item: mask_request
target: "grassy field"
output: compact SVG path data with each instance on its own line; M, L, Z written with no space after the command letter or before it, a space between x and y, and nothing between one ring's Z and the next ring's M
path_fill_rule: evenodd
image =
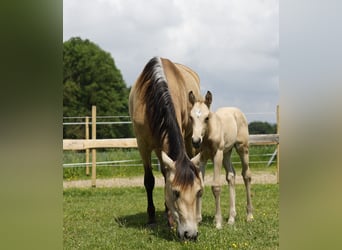
M105 150L97 150L97 162L127 160L136 160L133 162L127 162L110 166L103 166L101 165L97 166L97 178L127 177L139 176L143 176L143 169L139 153L137 149L109 149ZM276 170L276 166L274 162L270 167L266 167L267 163L271 156L270 156L275 150L276 146L272 145L268 146L250 146L250 163L251 170L265 170L275 172ZM67 180L90 179L90 176L86 176L85 171L85 166L81 167L73 167L63 168L63 179ZM63 163L85 163L85 151L63 151ZM234 162L239 162L239 157L233 149L232 160ZM206 169L210 172L212 168L211 160L209 161ZM241 167L240 163L233 164L236 167L237 173ZM157 165L157 161L155 158L152 163ZM154 167L155 171L158 167ZM261 163L254 163L259 162Z
M67 189L63 190L63 207L64 213L63 234L64 249L279 249L279 185L260 185L254 184L252 188L252 196L254 208L254 221L249 223L245 222L245 193L243 185L236 185L236 200L237 216L235 225L231 226L227 225L229 200L228 188L223 188L221 202L222 212L224 216L225 223L222 230L215 229L213 222L215 209L213 196L210 187L206 187L203 197L203 221L199 227L199 237L197 242L179 242L174 232L168 229L164 215L164 196L162 188L156 188L154 194L158 224L155 228L145 228L146 218L146 195L143 187L127 188L103 188Z

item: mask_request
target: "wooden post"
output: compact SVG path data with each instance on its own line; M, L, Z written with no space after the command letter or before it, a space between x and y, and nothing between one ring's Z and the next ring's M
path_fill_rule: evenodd
M85 121L85 139L88 140L89 140L89 118L90 117L86 116ZM89 176L89 153L90 151L88 147L86 150L86 175Z
M92 179L91 184L92 182L92 187L96 187L96 149L94 148L92 148ZM92 106L92 140L96 140L96 106Z
M277 133L279 136L279 141L277 145L277 183L279 183L280 166L280 129L279 131L280 127L280 118L279 109L279 105L277 105L276 116L277 114Z

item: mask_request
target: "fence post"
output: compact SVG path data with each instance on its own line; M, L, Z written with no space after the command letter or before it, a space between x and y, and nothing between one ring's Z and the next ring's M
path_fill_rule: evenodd
M279 135L280 131L280 118L279 109L279 105L277 105L277 133L279 136L279 141L277 145L277 183L279 183L280 164L280 133Z
M87 115L85 118L85 139L88 140L89 140L89 118ZM89 151L90 151L88 147L86 150L86 175L89 176Z
M94 148L92 148L92 182L92 187L96 187L96 149ZM92 106L92 140L96 140L96 106Z

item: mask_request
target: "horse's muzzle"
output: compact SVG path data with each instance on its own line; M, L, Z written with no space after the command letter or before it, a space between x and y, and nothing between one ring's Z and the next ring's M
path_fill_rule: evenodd
M192 138L192 145L195 146L193 147L197 149L201 146L202 140L200 138L196 139Z
M179 234L179 231L178 233L178 237L182 240L184 240L197 241L198 233L197 231L196 234L191 235L191 234L186 231L185 230L183 237Z

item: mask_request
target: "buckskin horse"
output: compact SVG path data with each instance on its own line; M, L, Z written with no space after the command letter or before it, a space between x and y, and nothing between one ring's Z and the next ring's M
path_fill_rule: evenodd
M230 194L230 208L228 224L234 224L236 215L235 202L235 171L231 161L231 153L234 146L242 162L242 174L246 190L247 200L247 221L253 220L251 194L250 188L251 186L251 175L249 167L249 146L248 142L249 138L248 127L247 121L245 116L238 108L230 107L219 108L216 112L211 112L210 107L212 100L212 95L209 90L205 96L205 100L199 99L190 91L189 94L189 100L192 105L190 115L190 119L193 126L193 131L192 142L194 146L200 153L200 169L204 180L205 166L209 158L212 160L214 165L214 174L212 187L212 191L215 198L216 211L215 218L216 228L222 228L222 218L220 204L220 195L221 191L220 178L220 171L223 163L226 171L226 179L228 183Z
M196 73L186 66L174 63L167 59L154 57L147 64L131 89L129 97L129 110L139 150L144 167L144 184L147 195L147 202L148 224L155 224L155 208L153 200L153 192L155 181L152 170L151 161L151 152L155 152L161 165L161 170L165 180L165 209L168 216L168 222L170 226L174 226L176 221L178 235L181 239L196 240L198 235L198 223L201 219L200 203L203 190L203 180L199 168L199 154L190 160L192 153L191 137L193 128L189 122L189 114L191 106L188 99L189 90L196 96L200 96L199 78Z

